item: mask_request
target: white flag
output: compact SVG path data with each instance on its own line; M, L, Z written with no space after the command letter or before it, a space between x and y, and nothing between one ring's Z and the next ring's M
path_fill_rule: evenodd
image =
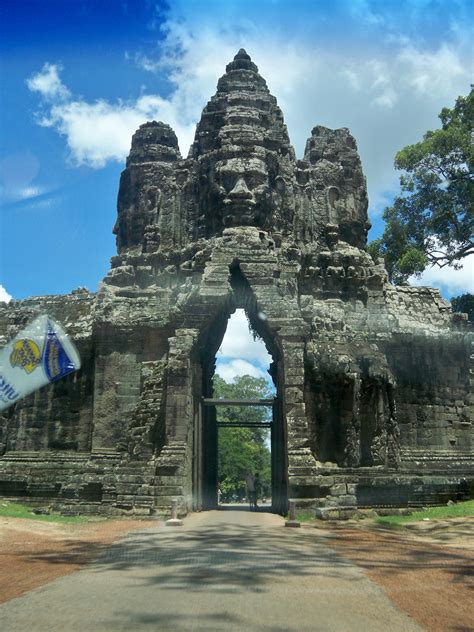
M62 328L52 319L46 315L42 315L34 320L0 351L0 411L6 408L32 392L80 368L80 358L76 348Z

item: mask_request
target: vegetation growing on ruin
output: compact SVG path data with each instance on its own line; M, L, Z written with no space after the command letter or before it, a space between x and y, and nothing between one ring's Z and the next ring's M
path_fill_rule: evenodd
M456 297L452 297L450 300L452 307L453 311L459 313L467 313L469 322L474 322L474 295L469 293L464 294Z

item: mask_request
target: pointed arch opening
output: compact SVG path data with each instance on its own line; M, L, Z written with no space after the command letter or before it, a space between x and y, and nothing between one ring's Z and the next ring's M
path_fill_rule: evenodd
M226 440L231 440L236 449L240 432L241 438L253 439L253 449L258 456L250 468L245 463L244 454L233 454L243 459L242 468L260 472L261 495L267 499L267 509L282 514L287 512L287 475L286 430L282 413L283 373L278 345L268 324L266 315L260 308L248 281L236 261L229 268L230 291L227 299L201 336L198 346L199 350L194 393L195 409L193 466L193 504L196 509L208 509L219 507L219 486L222 495L220 499L231 500L243 499L246 473L241 472L241 485L234 497L224 496L224 471L225 457L219 452ZM265 448L268 456L268 471L263 475L264 462ZM217 401L223 399L231 400L225 403ZM258 397L260 386L263 397ZM266 401L257 403L257 399Z
M238 308L229 318L227 328L216 358L216 369L213 379L214 399L227 401L230 405L216 405L217 449L218 508L246 508L267 510L271 507L272 487L272 469L271 450L272 414L276 389L269 372L272 359L260 337L251 328L243 308Z

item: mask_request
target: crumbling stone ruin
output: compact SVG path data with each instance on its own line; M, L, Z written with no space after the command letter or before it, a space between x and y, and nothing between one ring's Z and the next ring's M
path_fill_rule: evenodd
M202 398L211 397L215 360L230 314L242 307L272 356L271 374L277 393L273 408L272 449L273 509L284 514L289 499L317 510L319 516L341 516L357 507L406 506L460 499L472 493L474 476L472 406L472 331L464 318L454 315L435 289L389 285L382 260L373 261L366 250L368 224L366 183L354 138L347 129L313 128L301 160L296 159L280 109L247 53L241 49L218 82L217 91L204 109L188 157L182 159L174 131L163 122L146 122L136 131L120 184L115 232L118 252L96 294L80 289L70 295L37 297L0 306L0 331L6 343L35 315L46 312L63 324L78 345L83 369L19 402L1 416L0 496L50 503L64 511L153 513L167 510L173 497L179 499L181 513L217 505L217 435L215 407L202 405Z

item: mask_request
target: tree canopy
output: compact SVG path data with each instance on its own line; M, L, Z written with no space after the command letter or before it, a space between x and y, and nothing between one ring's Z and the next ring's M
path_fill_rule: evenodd
M474 322L474 295L469 293L464 294L456 297L452 297L450 300L452 306L453 312L466 313L470 322Z
M431 265L461 267L463 258L474 252L474 146L473 142L474 116L474 91L471 86L469 96L457 98L453 109L443 108L440 114L441 128L434 131L427 131L422 140L399 151L395 158L395 167L405 172L400 176L401 194L395 198L392 206L386 208L383 215L386 225L383 236L369 244L369 251L372 256L384 256L390 280L397 284L406 283L408 276L421 274L426 267Z
M271 454L268 446L269 430L260 428L230 428L220 427L218 438L218 468L219 482L224 500L229 500L233 497L245 498L245 477L248 471L260 474L263 495L269 496L271 492ZM237 378L231 383L227 383L220 376L214 375L214 397L230 399L255 399L270 398L274 395L267 382L264 378L257 378L246 375ZM217 421L222 422L263 422L271 420L271 408L263 407L254 407L218 406L217 411Z

